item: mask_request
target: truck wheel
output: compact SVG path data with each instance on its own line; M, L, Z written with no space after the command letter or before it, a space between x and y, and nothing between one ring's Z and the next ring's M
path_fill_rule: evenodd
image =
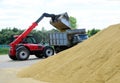
M13 56L9 54L9 56L8 54L9 58L13 60L17 60L16 56Z
M61 50L58 46L57 48L56 46L55 51L57 53L61 52Z
M38 53L34 55L38 58L43 58L43 54L38 54Z
M54 53L54 49L51 47L47 46L44 48L44 52L43 53L45 58L46 58L53 55Z
M28 59L30 54L28 49L23 46L21 46L17 48L16 51L16 56L18 60L27 60Z

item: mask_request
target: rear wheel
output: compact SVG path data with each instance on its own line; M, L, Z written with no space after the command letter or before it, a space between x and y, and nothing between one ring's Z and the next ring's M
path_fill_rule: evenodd
M54 49L52 47L46 46L44 49L44 53L43 51L44 57L48 58L47 57L54 55Z
M18 60L27 60L28 59L30 54L29 50L25 47L23 46L21 46L17 48L16 51L16 56Z
M61 51L60 47L55 47L55 52L57 53L61 52Z
M54 49L55 47L55 52L58 53L69 48L70 47L64 46L55 46Z

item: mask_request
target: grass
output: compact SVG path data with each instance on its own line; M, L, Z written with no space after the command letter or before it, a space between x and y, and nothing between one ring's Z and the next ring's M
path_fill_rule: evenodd
M9 50L9 48L0 48L0 55L7 54L8 54Z

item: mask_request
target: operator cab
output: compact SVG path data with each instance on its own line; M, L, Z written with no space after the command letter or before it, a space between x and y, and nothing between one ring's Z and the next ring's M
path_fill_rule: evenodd
M27 37L23 39L22 43L28 43L33 44L37 44L37 42L33 36L27 36Z
M73 45L75 45L87 39L88 39L88 35L86 34L76 34L75 36L74 34L72 41Z
M88 35L86 34L81 34L77 35L83 40L81 41L88 39Z
M32 36L29 35L28 37L27 35L26 39L25 37L21 43L25 44L28 43L33 44L37 44L37 43L36 39ZM20 36L18 35L14 35L11 41L13 41Z

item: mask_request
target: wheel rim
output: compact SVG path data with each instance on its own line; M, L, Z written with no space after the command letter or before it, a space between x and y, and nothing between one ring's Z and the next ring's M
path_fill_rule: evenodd
M46 55L49 56L53 55L53 50L51 49L47 49L46 51Z
M23 59L25 59L28 55L29 54L25 51L21 51L20 53L20 57Z

